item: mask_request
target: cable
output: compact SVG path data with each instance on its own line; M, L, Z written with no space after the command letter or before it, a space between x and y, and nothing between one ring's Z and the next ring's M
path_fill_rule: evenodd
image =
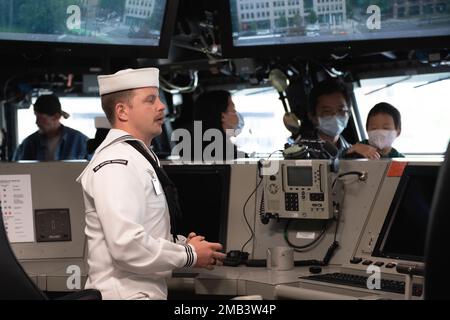
M312 260L308 260L296 261L296 265L301 266L317 265L326 266L329 264L332 257L336 249L339 248L339 243L337 240L338 228L339 228L341 212L340 209L340 204L337 204L337 211L338 213L335 219L336 223L334 234L333 242L328 249L322 261ZM293 219L290 219L286 224L284 232L284 237L289 246L293 247L296 252L305 252L311 250L313 246L317 245L324 237L325 233L328 228L328 221L318 237L306 245L300 246L295 245L289 240L288 235L289 227ZM332 185L333 190L337 181L337 180L345 176L352 175L357 175L360 181L364 181L367 180L367 172L349 171L351 172L346 172L339 175L335 178Z
M265 204L264 193L264 189L263 187L262 193L260 205L259 212L260 219L262 219L261 217L264 215L265 211Z
M339 204L337 204L337 211L338 213L336 219L336 224L334 238L334 242L336 242L337 237L338 229L340 222L340 213L341 215Z
M343 173L337 176L334 180L332 184L332 189L333 191L337 181L341 178L345 176L352 175L357 175L359 179L359 181L366 181L368 173L367 172L349 171L350 172ZM339 228L341 211L340 208L341 205L342 204L338 203L336 204L337 208L336 224L333 243L331 247L330 246L329 251L333 249L331 248L334 246L338 247L339 245L336 239L337 239L338 229ZM331 256L328 258L331 259ZM333 250L336 249L335 247Z
M244 204L243 209L243 215L246 223L251 233L251 234L250 238L246 241L242 247L241 252L243 252L248 243L254 238L255 234L249 222L248 221L246 214L246 207L248 203L251 198L257 191L263 180L263 176L258 172L259 178L260 176L260 179L257 185L250 195L249 196ZM263 192L260 207L260 217L263 213L264 209L264 194ZM271 157L271 156L277 152L282 152L282 150L276 150L270 154L266 160L267 162ZM260 167L258 167L258 171L261 171L260 170Z
M358 176L360 181L366 181L367 179L367 172L357 171L350 171L338 175L334 180L332 184L332 188L333 190L335 185L337 181L337 180L345 176L352 175L356 175Z
M293 244L289 239L288 235L289 227L293 219L289 219L286 224L284 231L284 236L285 240L288 244L290 246L296 250L294 251L301 252L306 252L312 249L312 247L319 243L323 238L328 228L328 221L326 222L324 227L318 237L309 243L305 245L299 246Z
M277 150L273 151L273 152L269 154L268 159L267 157L266 161L270 160L270 159L272 156L273 155L277 152L281 152L282 154L283 150Z
M316 265L325 266L329 265L329 263L335 251L339 247L339 243L336 239L336 233L334 240L328 249L322 261L314 260L316 259L310 260L305 260L295 261L295 266L307 266ZM292 219L286 224L285 233L285 239L288 244L293 247L296 252L306 252L312 249L312 247L318 244L323 238L327 229L327 223L319 236L310 243L303 246L298 246L294 245L289 241L288 236L288 228L290 223ZM336 230L337 233L337 227Z
M337 240L338 228L339 228L341 212L340 208L341 204L337 203L339 204L336 204L337 208L336 225L334 235L333 242L328 249L322 263L323 266L327 266L329 263L336 249L339 248L339 243ZM351 171L339 175L335 178L332 185L333 190L337 181L337 180L345 176L352 175L356 175L358 176L360 181L366 181L367 179L367 172L363 172Z
M263 180L262 176L260 179L260 180L255 188L249 196L246 201L243 207L243 214L245 221L251 232L251 236L250 237L241 248L241 252L243 252L248 243L252 240L255 234L247 218L246 213L246 207L249 201L253 195L254 195L261 184Z
M258 163L258 175L262 178L263 174L262 176L261 168L263 167L263 165L262 161L269 161L272 156L273 155L277 152L283 152L283 150L276 150L269 154L269 156L264 160L265 159L260 159Z
M198 73L198 71L191 71L190 74L191 82L188 86L182 87L175 85L171 83L167 80L160 76L161 88L165 91L171 93L188 93L193 92L197 89L199 80Z

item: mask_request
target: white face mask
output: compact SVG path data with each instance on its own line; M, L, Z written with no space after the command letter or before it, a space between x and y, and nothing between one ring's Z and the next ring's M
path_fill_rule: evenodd
M243 116L238 112L236 112L236 113L238 120L238 121L235 126L234 129L226 129L225 131L228 137L236 137L242 132L245 125L245 122Z
M391 147L394 141L397 137L397 131L395 130L370 130L372 131L368 131L369 140L369 144L376 147L381 150L385 149L386 148Z
M239 119L238 123L235 128L236 136L240 134L242 131L245 125L245 122L243 117L241 113L237 112L238 119Z

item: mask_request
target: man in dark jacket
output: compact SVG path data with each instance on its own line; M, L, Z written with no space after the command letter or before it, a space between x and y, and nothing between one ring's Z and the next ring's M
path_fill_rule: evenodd
M36 117L36 123L39 130L27 137L19 146L16 150L13 157L12 161L27 160L50 161L58 160L87 159L87 151L86 146L88 137L76 130L65 126L60 123L61 117L68 118L69 114L61 110L61 105L58 98L54 95L42 95L36 101L34 105L34 110Z

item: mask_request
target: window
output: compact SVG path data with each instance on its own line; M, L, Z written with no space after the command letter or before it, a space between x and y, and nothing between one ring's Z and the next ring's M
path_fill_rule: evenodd
M362 125L365 128L368 111L376 104L380 102L390 103L400 111L402 119L402 131L400 137L395 141L394 146L400 153L421 154L429 154L444 153L450 138L450 109L449 105L450 97L450 73L433 74L380 78L361 81L361 87L354 90L361 117Z
M59 98L62 106L62 110L70 114L68 119L61 118L61 123L72 128L80 131L90 138L94 138L95 136L96 130L94 122L95 117L104 116L104 113L101 107L101 102L100 98L91 98L68 97L64 98ZM29 135L37 131L37 127L35 124L36 120L34 115L33 106L29 109L18 110L18 145Z
M278 94L274 88L259 88L257 89L246 89L233 92L233 100L237 111L241 113L245 121L245 125L241 134L237 136L236 141L239 150L243 151L249 154L255 153L258 154L269 154L275 151L284 149L284 145L291 134L284 126L283 121L284 110Z

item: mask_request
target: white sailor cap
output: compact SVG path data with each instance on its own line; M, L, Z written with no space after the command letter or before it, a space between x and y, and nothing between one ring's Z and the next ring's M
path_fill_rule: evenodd
M127 90L148 87L155 87L159 88L159 69L155 68L142 68L140 69L128 69L119 71L115 74L98 76L99 90L100 95Z

